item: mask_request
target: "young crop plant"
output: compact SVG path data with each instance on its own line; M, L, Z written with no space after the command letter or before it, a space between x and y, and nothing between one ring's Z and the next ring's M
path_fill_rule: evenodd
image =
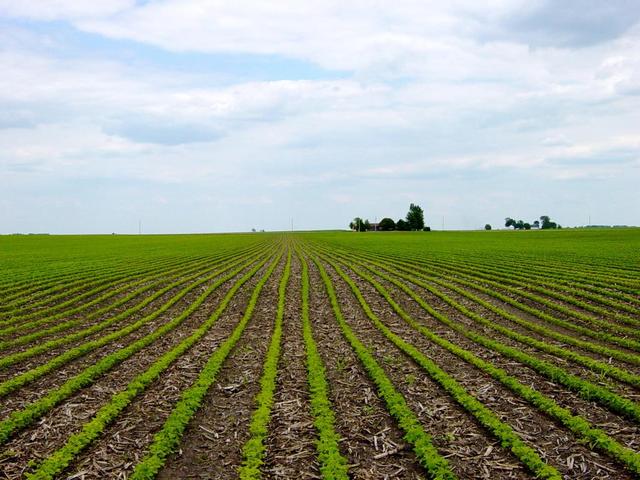
M59 338L47 341L22 351L0 358L0 370L31 357L48 351L60 346L71 343L101 331L128 318L168 292L176 288L202 277L188 288L187 292L225 272L242 262L246 262L246 258L243 254L238 257L234 255L213 263L209 262L208 268L180 279L164 287L147 297L139 303L116 315L90 327ZM134 331L130 326L98 339L98 344L104 344L107 338L111 340L119 338ZM134 325L141 326L158 317L157 316L147 317L145 321L135 322ZM123 303L137 292L133 292L130 296L123 298ZM179 296L178 300L183 297Z
M519 295L554 310L605 330L633 337L640 338L640 332L636 329L627 327L602 320L567 307L556 301L551 301L539 295L525 291L529 289L542 293L547 296L579 307L585 310L594 312L607 317L612 317L634 326L640 325L640 321L620 314L613 313L566 295L522 281L512 280L503 274L498 283L496 276L480 272L469 274L473 269L457 267L437 261L430 264L429 268L433 271L437 271L440 275L449 276L451 271L455 271L456 276L469 279L475 282L481 281L494 287L496 296L500 294L495 290L502 290ZM580 333L587 335L593 331L585 327L581 327L570 322L564 322L549 315L544 314L536 309L532 309L540 318L562 326L566 328L574 329ZM640 343L636 341L621 339L613 335L600 332L602 336L608 335L608 339L629 348L640 350ZM516 307L522 304L512 301Z
M539 318L549 323L569 329L598 340L613 342L633 349L638 343L637 341L613 336L607 333L592 330L567 321L555 318L539 310L516 301L510 297L502 294L494 289L485 287L478 283L471 282L463 279L464 274L459 274L448 282L440 278L428 276L430 272L429 268L417 266L413 263L396 260L395 267L418 277L427 279L432 282L440 284L449 288L451 281L470 287L506 303L516 308ZM583 340L559 332L546 327L526 320L518 316L508 313L497 307L486 307L505 318L529 329L558 340L605 356L610 357L629 363L640 365L640 356L632 353L626 352L596 343Z
M524 363L545 376L570 388L589 400L599 401L618 412L631 418L640 418L637 403L622 398L598 385L595 385L567 373L557 367L529 356L519 350L509 347L489 338L474 333L464 326L450 320L430 307L405 285L398 282L395 277L402 278L427 290L479 324L501 333L508 337L538 349L579 363L596 372L635 386L640 386L640 377L604 362L601 362L574 352L521 334L488 320L455 301L432 286L420 280L418 275L398 271L399 267L391 268L386 264L366 258L368 262L391 273L393 277L372 269L378 275L402 289L425 307L429 314L443 323L474 341ZM440 284L472 300L488 309L511 319L511 314L504 312L497 307L449 283L436 281ZM350 255L344 256L371 270L370 266ZM544 327L534 326L538 331L547 332ZM520 319L516 317L512 320L517 323Z
M26 475L29 480L47 480L52 479L66 468L77 454L93 442L114 419L165 370L206 334L224 311L241 286L245 284L258 270L258 265L237 281L218 306L214 313L193 333L169 351L164 354L145 371L129 383L125 390L114 395L109 402L98 411L91 421L85 424L81 431L71 436L65 445L46 458L33 472ZM200 374L194 385L185 391L166 423L162 431L156 435L155 440L151 447L151 454L140 463L130 478L146 478L143 472L150 472L149 467L159 463L161 451L168 454L171 448L176 445L188 421L195 412L222 363L241 334L251 315L260 291L273 271L282 254L280 253L267 270L255 288L242 321L227 340L215 352Z
M53 358L46 363L27 371L1 383L0 384L0 398L28 383L33 381L70 362L113 341L129 335L165 312L191 291L232 267L233 265L222 269L222 272L215 273L184 287L181 291L152 313L121 329L99 338L77 346ZM227 274L224 281L219 280L194 302L187 311L192 312L194 305L200 305L211 292L225 281L229 279ZM23 353L18 353L0 360L0 367L5 367L11 362L15 363L16 358L21 359L28 351ZM167 325L173 325L172 329L179 324L174 320ZM230 275L236 276L239 271L246 267L245 265ZM165 330L166 325L156 330L156 333ZM170 290L172 286L162 289L166 292ZM46 342L41 348L48 348ZM179 316L183 320L187 317Z
M62 386L49 392L43 397L10 414L7 419L0 421L0 445L6 442L13 434L29 425L80 389L89 385L106 372L165 335L169 333L176 328L204 302L208 295L221 285L234 278L250 264L251 260L229 274L220 279L192 303L182 314L156 330L127 346L108 355L65 382ZM233 294L261 268L268 261L268 257L259 261L251 270L235 283L227 295Z
M129 479L136 480L153 479L164 464L168 456L176 449L189 422L201 405L207 392L216 379L218 373L229 354L242 335L251 318L262 289L278 264L282 256L281 252L262 277L254 289L248 305L241 320L231 334L210 357L194 384L183 392L180 399L174 408L160 431L154 436L154 440L149 448L149 452L137 465Z
M568 409L560 407L554 400L523 384L503 370L498 368L432 332L417 322L395 301L384 287L373 278L355 267L351 266L352 270L376 289L385 299L398 315L402 318L413 328L430 340L483 371L532 404L570 429L573 433L624 463L633 472L640 473L640 455L607 435L603 431L593 428L589 422L583 418L572 414ZM449 325L452 323L436 312L414 293L409 295L424 308L428 313ZM411 293L400 282L394 281L391 277L375 272L386 280L390 281L407 293ZM604 396L610 392L598 392ZM469 336L473 341L477 335Z
M173 282L174 286L185 283L214 270L208 261L206 270L203 264L187 269L178 269L174 275L168 276L162 274L160 279L151 282L151 277L140 282L146 284L113 303L92 312L81 318L58 323L51 327L35 331L16 338L0 342L0 351L20 345L27 344L46 336L64 331L83 324L113 310L127 303L141 294L152 289L168 279L180 278L180 282ZM71 341L98 332L104 328L127 317L121 313L106 320L97 325L84 329L81 333L76 331L75 336L63 337ZM127 312L132 313L143 308L160 295L156 292L132 308L128 308ZM133 284L129 284L117 289L116 293L127 292ZM35 350L39 353L43 350ZM38 347L43 346L39 343Z
M340 439L334 428L335 418L329 398L329 387L325 373L325 368L312 333L312 329L309 314L309 281L308 264L302 254L298 249L297 254L302 266L302 309L303 335L306 353L307 375L310 393L311 408L314 419L314 425L318 433L318 439L316 443L316 448L322 476L324 480L348 480L348 464L346 458L340 453L339 444Z
M275 323L271 341L266 355L263 373L260 381L261 389L256 399L258 406L254 413L249 427L250 437L243 447L243 463L239 471L239 478L245 480L262 479L261 468L264 462L265 447L264 442L268 432L268 424L270 419L274 393L276 388L276 379L281 349L282 327L284 315L286 289L291 273L291 250L289 249L283 276L280 281L278 292L278 302Z
M335 316L343 335L351 346L371 379L376 386L379 395L384 401L390 414L394 417L404 434L404 439L411 445L420 463L433 479L448 480L457 478L451 469L446 459L442 457L434 446L431 437L424 430L418 419L408 406L404 398L395 388L383 369L377 362L373 356L348 325L345 320L341 310L331 281L322 264L316 257L311 257L318 270L325 286Z
M540 456L520 438L518 434L507 424L501 421L498 416L465 390L454 378L449 375L430 359L421 353L412 345L406 342L389 330L372 311L358 288L353 281L336 263L326 256L322 256L324 260L334 268L337 273L349 286L351 290L358 300L366 315L388 340L411 358L427 372L431 378L441 385L461 406L476 418L478 422L494 434L500 441L502 446L511 450L514 455L535 475L539 478L550 479L562 479L560 473L553 467L544 462ZM323 278L328 277L325 271Z

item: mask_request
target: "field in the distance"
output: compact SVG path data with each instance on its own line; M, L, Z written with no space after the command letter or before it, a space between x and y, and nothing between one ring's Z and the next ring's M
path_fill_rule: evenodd
M507 232L324 233L151 236L0 236L0 478L270 479L515 478L633 479L640 476L640 229Z

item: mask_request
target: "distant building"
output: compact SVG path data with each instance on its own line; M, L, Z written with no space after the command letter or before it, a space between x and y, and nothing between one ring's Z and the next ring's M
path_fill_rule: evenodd
M379 223L370 223L370 231L378 231L379 229Z

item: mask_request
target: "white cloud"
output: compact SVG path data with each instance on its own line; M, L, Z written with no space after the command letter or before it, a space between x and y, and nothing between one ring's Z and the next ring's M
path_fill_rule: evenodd
M592 179L637 178L639 106L640 32L623 26L596 41L585 37L589 19L578 19L570 33L582 43L575 49L563 36L562 24L549 25L551 42L535 43L536 27L518 35L511 20L533 15L551 5L545 1L440 2L398 1L391 6L331 1L262 3L192 0L133 3L125 0L83 5L79 2L0 2L0 16L65 21L79 29L106 37L95 55L91 46L66 54L67 34L55 35L55 24L46 24L46 34L17 23L0 34L0 171L16 185L32 185L38 177L43 184L61 179L129 181L169 188L189 187L189 195L230 199L244 205L258 204L265 209L289 209L299 202L285 195L304 190L305 202L315 203L319 216L327 202L351 208L373 208L381 187L404 204L441 181L444 187L496 177L490 190L512 188L519 176L526 179L532 199L537 194L535 181ZM275 55L284 65L276 79L265 79L258 73L215 75L219 57L196 57L213 64L202 70L163 65L167 58L184 59L182 52L220 53L250 63L252 58L237 55ZM141 54L133 48L123 56L109 55L110 38L122 38L164 49L159 61L127 61ZM337 72L295 74L287 71L287 59L299 59ZM161 207L178 208L183 200L169 192L153 192L145 196ZM467 185L464 195L440 192L439 202L452 207L481 187ZM237 195L238 184L253 191L244 203ZM127 50L132 44L115 44ZM272 57L258 57L267 64Z
M102 18L133 7L136 3L135 0L103 0L88 2L73 0L26 0L20 1L4 0L0 0L0 15L19 17L24 17L39 20L79 19L94 18Z

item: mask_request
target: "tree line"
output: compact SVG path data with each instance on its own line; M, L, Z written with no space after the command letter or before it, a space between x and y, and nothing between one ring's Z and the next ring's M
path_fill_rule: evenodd
M510 217L505 217L505 227L512 227L516 230L529 230L533 228L538 229L561 229L562 226L552 221L549 216L543 215L536 220L531 223L525 222L522 220L516 220Z
M376 230L383 231L430 231L430 227L424 225L424 210L418 205L411 203L405 219L400 218L397 222L390 218L386 217L381 220L377 225ZM356 231L368 231L373 229L373 226L368 219L364 220L357 216L349 225L349 229Z

